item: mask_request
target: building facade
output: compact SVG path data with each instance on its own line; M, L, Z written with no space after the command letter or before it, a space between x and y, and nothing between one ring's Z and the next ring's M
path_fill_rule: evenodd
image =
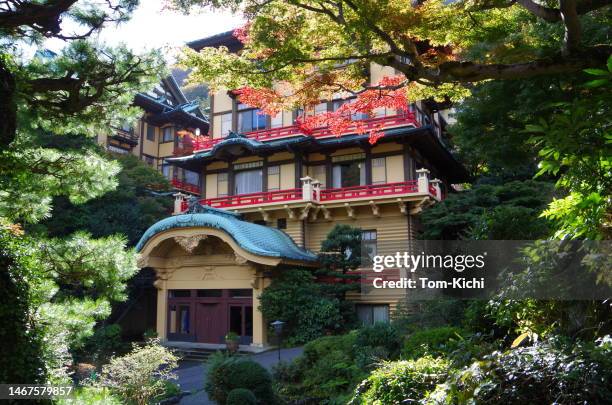
M144 112L143 116L134 123L128 123L121 128L113 128L109 133L97 135L97 142L113 154L130 154L137 157L166 176L177 190L181 190L187 187L186 192L192 192L186 185L199 183L199 173L186 171L169 164L167 159L174 157L175 150L181 147L182 143L181 131L188 131L194 133L207 133L209 129L208 119L201 110L197 99L189 102L173 75L169 75L161 80L159 84L150 92L137 94L134 100L134 105L141 108Z
M212 231L219 232L219 227L200 217L198 210L205 209L208 216L232 215L239 223L262 227L252 236L257 240L268 230L281 233L290 239L284 242L300 252L300 260L293 260L292 266L316 266L307 257L320 250L321 243L336 224L346 224L362 229L362 238L371 254L390 254L409 248L419 229L419 214L423 208L443 199L453 190L452 185L466 182L467 172L453 157L446 145L445 128L449 115L433 102L418 102L398 111L387 109L377 110L375 116L354 116L367 128L382 127L385 135L374 145L369 144L368 135L357 133L355 125L340 136L320 127L306 136L294 123L298 115L332 111L352 99L337 97L305 111L284 111L273 117L261 114L258 110L243 104L227 89L212 94L209 136L203 141L185 141L167 161L180 170L198 173L199 181L182 188L190 192L178 196L174 220L184 223L186 227L156 228L153 237L145 235L139 246L144 264L155 269L158 275L158 313L157 330L162 339L220 343L225 332L234 331L253 344L265 346L267 323L257 309L258 295L278 271L291 271L281 246L271 245L272 257L281 258L276 266L257 257L244 255L242 241L226 229L224 238L219 234L210 237ZM360 319L367 323L388 320L402 296L394 293L367 293L362 291L348 297L355 302ZM190 43L195 48L224 45L238 51L239 45L230 32ZM370 82L377 83L382 77L396 74L391 68L371 65ZM180 245L184 238L190 238L199 253L195 255ZM153 242L158 236L170 238L163 249ZM204 315L202 305L216 305L214 315ZM210 322L222 325L213 333L204 332ZM251 312L246 323L253 325L246 328L244 311ZM183 327L183 337L176 335L177 327ZM182 315L178 309L179 301L184 303ZM232 289L245 289L242 293L233 294ZM242 270L234 269L238 262Z

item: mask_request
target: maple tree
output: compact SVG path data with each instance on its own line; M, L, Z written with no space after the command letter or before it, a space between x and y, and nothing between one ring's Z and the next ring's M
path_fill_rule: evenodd
M267 0L170 0L173 7L188 11L198 7L229 8L243 11L248 23L233 33L243 44L241 52L233 53L224 47L185 51L181 62L193 70L192 80L207 82L214 88L240 89L240 100L272 115L282 109L311 106L325 99L356 96L357 102L344 104L338 111L300 122L305 128L324 123L333 129L348 125L350 114L361 113L370 114L380 106L393 108L410 100L433 98L455 101L468 96L471 83L492 79L518 79L559 74L576 74L589 67L604 66L612 48L606 35L601 35L601 27L609 26L608 0L562 0L543 3L527 0L463 0L449 3L439 0L408 2L404 0ZM372 63L393 68L399 75L385 78L378 83L368 84L368 68Z

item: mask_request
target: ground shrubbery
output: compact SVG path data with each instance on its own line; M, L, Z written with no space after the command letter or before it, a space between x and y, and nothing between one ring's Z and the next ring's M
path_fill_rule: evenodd
M497 404L548 403L571 404L608 404L612 395L612 345L608 337L607 340L596 346L581 344L559 344L555 342L539 343L529 347L520 347L503 352L495 352L455 373L429 396L426 402L434 404L462 403Z
M423 397L446 379L450 364L446 360L429 357L423 357L416 360L406 360L386 363L375 371L357 387L355 395L349 404L400 404L407 400L415 401Z
M459 342L463 340L465 332L456 327L446 326L420 330L413 333L407 337L402 350L402 358L415 359L426 355L439 356L453 351L459 346Z
M265 404L274 404L276 401L272 386L272 379L270 373L261 365L249 359L218 352L210 357L208 364L208 372L207 379L205 383L205 389L210 399L220 404L224 404L229 403L229 399L235 396L241 397L246 394L233 393L232 397L229 396L232 391L238 389L243 389L250 390L255 397L258 403Z
M229 392L228 397L227 395L226 405L257 405L257 399L251 390L243 388L236 388Z

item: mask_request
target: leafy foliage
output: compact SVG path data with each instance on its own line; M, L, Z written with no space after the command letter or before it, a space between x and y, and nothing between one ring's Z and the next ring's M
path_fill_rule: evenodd
M260 297L260 309L266 319L279 320L286 322L285 330L287 344L298 344L307 342L321 336L328 330L336 330L340 328L342 319L340 309L340 301L335 297L329 297L324 293L322 285L316 282L312 273L306 270L284 271L275 278L270 286L266 288Z
M442 327L433 328L416 331L407 337L402 350L402 357L408 359L417 359L428 355L430 356L437 357L442 354L449 353L458 347L458 343L464 339L463 335L465 332L458 328L446 326Z
M227 398L226 405L257 405L257 399L253 393L253 392L248 389L242 388L236 388L229 392Z
M434 392L429 395L426 402L432 404L465 403L475 402L485 404L512 403L591 403L596 404L608 402L611 395L610 389L612 377L610 359L610 341L607 337L597 346L578 344L571 348L553 343L545 343L527 347L514 349L504 353L495 352L452 376L447 382L438 386Z
M153 168L149 167L134 156L117 156L113 160L120 164L122 168L117 177L118 183L116 190L107 193L101 197L86 203L77 205L73 204L63 197L58 198L54 201L55 211L54 215L34 229L46 229L51 236L63 236L79 230L85 230L89 232L95 237L103 237L115 234L122 234L126 236L130 246L134 246L146 229L159 220L167 216L171 209L172 200L159 192L170 191L170 186L166 178Z
M552 184L544 182L529 180L527 181L512 181L497 185L479 184L464 192L449 195L444 201L429 208L422 214L421 219L424 230L420 237L427 240L440 239L456 239L461 238L474 239L521 240L529 240L548 235L548 229L546 221L539 217L546 204L550 201L552 194Z
M228 396L234 389L246 389L251 391L259 403L271 404L275 404L275 397L272 388L272 381L270 373L259 364L249 359L224 354L219 351L209 358L207 379L205 383L205 389L211 399L215 401L219 404L226 404L229 400Z
M416 360L400 361L386 363L374 372L356 388L355 395L349 404L370 404L374 403L387 404L400 404L408 400L416 402L423 398L439 384L446 379L449 368L449 364L445 360L428 357L423 357Z
M106 365L102 369L99 380L95 383L99 386L108 388L122 398L125 403L144 405L148 404L150 400L166 392L166 380L176 378L172 371L177 367L178 358L168 349L160 345L158 341L152 340L141 347L134 345L132 352L122 357L115 357Z

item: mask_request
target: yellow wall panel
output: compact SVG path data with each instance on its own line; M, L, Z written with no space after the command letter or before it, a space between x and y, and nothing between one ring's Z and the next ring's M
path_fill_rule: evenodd
M205 198L214 198L218 196L217 185L217 174L210 174L206 175L206 191Z
M386 179L387 183L401 182L405 180L404 179L403 156L399 155L395 155L386 157Z
M295 165L292 163L288 164L284 164L280 166L280 189L291 189L295 188Z

